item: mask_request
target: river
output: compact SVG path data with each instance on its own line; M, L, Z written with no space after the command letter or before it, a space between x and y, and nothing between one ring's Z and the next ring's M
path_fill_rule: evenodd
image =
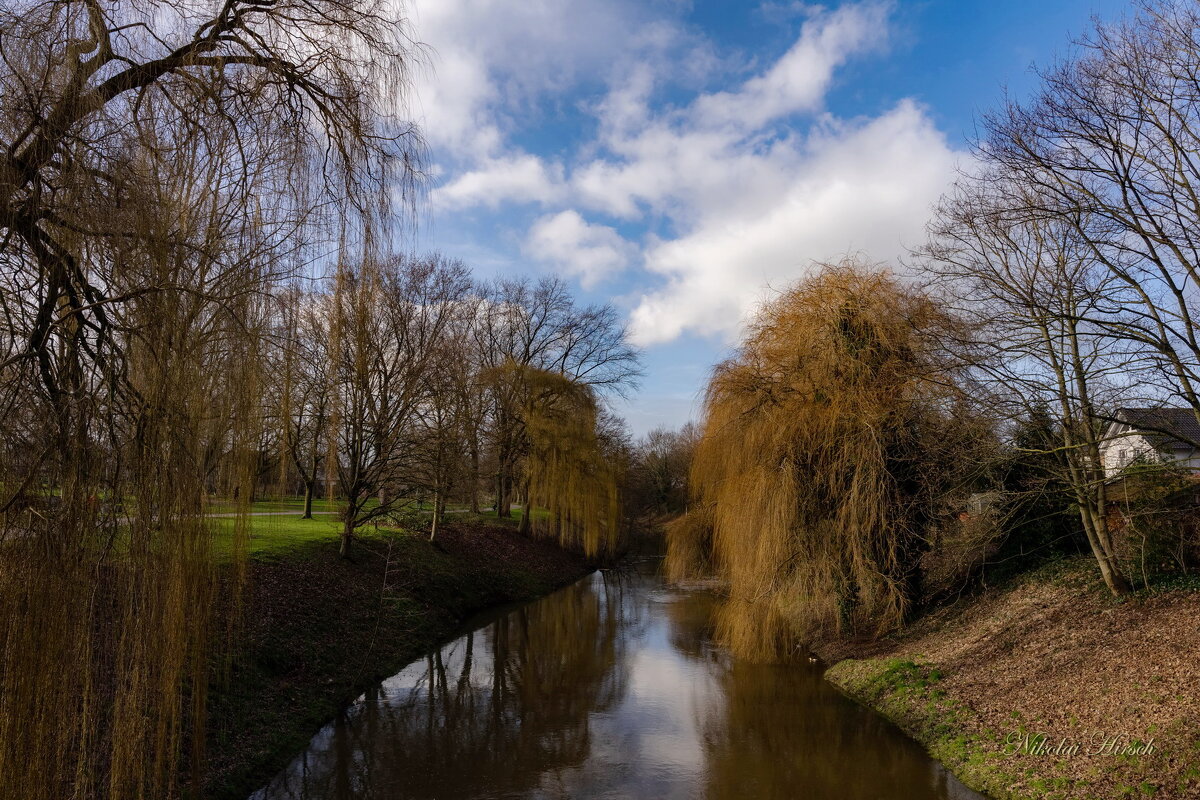
M670 588L650 568L599 572L540 600L481 619L475 629L412 664L367 693L319 732L301 754L250 800L399 800L403 798L618 798L870 800L985 800L964 786L887 720L847 699L822 679L820 664L776 666L739 662L710 640L713 597L704 591Z

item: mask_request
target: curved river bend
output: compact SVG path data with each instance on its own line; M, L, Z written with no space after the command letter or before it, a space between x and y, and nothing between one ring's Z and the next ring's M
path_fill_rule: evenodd
M819 665L770 666L740 662L710 641L712 595L667 586L649 570L597 573L542 599L498 615L378 685L317 734L307 749L250 800L400 800L404 798L665 798L856 800L985 800L956 779L888 721L845 698L822 679Z

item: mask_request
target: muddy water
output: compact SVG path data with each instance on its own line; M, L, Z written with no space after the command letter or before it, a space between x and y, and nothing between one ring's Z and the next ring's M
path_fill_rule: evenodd
M305 750L251 800L323 800L427 798L738 798L802 798L810 800L978 800L981 796L965 788L889 722L851 702L822 680L819 665L766 666L739 662L711 641L711 595L673 589L648 570L598 573L541 600L504 613L384 681L316 735Z

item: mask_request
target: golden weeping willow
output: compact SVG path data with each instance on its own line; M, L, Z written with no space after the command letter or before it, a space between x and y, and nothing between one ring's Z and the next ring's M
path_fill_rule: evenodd
M712 539L713 519L711 504L702 504L667 522L665 527L667 551L665 561L666 577L668 581L679 583L703 578L718 573Z
M938 359L935 338L955 325L930 299L884 272L844 263L825 267L763 308L751 325L738 354L716 368L706 393L703 433L692 465L691 482L698 506L668 528L668 574L680 580L710 567L728 583L729 596L718 617L718 633L739 654L752 657L774 656L819 633L865 625L881 632L902 622L921 600L920 556L939 487L948 477L945 430L950 403L950 369Z
M260 269L244 262L225 272L211 251L198 257L193 246L212 222L211 207L186 208L178 203L193 187L173 185L152 199L163 214L136 223L138 248L91 254L121 263L114 279L134 285L187 286L196 288L147 292L109 311L116 341L107 343L82 331L62 337L57 354L58 398L29 391L25 411L44 417L28 429L41 450L43 460L12 459L0 475L6 509L0 516L0 621L0 798L164 798L177 795L179 773L202 776L203 710L213 664L212 645L222 621L215 619L217 574L212 523L205 519L205 496L215 488L241 498L227 549L231 557L229 591L240 592L254 449L261 423L258 344L263 310L249 290L262 284ZM16 369L4 377L9 390L30 385ZM225 606L236 612L236 595Z
M516 399L523 445L526 510L521 525L557 537L562 545L580 549L590 557L614 551L620 535L619 465L613 454L607 452L598 433L598 408L593 389L558 373L510 361L492 371L488 377L493 386L503 387L498 396ZM545 509L545 518L533 520L532 508Z
M13 0L0 10L0 800L159 800L202 791L205 691L228 657L219 637L236 626L247 527L245 516L259 463L270 376L263 374L263 354L272 324L267 299L282 279L319 259L331 239L365 216L386 216L386 197L410 198L419 146L415 129L401 119L413 52L403 1L317 0L164 4L154 1ZM207 519L205 504L209 495L233 497L238 515L233 524Z

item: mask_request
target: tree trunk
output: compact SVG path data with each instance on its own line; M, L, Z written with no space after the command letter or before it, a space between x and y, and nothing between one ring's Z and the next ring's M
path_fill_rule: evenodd
M1100 527L1106 524L1102 515L1098 520L1094 508L1084 501L1080 501L1081 520L1090 546L1101 572L1105 584L1114 597L1123 597L1131 591L1131 586L1117 565L1111 547L1106 547L1107 531L1101 532Z
M349 560L351 555L351 545L354 533L354 522L355 516L352 509L347 509L343 525L339 550L339 557L343 559Z
M531 533L531 504L527 491L522 506L522 513L519 525L519 531L521 534L528 535Z
M440 491L435 490L434 494L431 527L429 541L434 541L436 535L440 520L442 504L441 495Z
M480 514L479 499L479 452L477 447L471 447L471 465L469 495L469 509L472 514Z
M312 519L312 507L314 488L314 482L306 480L304 486L304 509L302 519Z
M510 483L502 467L497 477L497 491L496 510L498 518L511 518L511 504L509 492L510 488Z

